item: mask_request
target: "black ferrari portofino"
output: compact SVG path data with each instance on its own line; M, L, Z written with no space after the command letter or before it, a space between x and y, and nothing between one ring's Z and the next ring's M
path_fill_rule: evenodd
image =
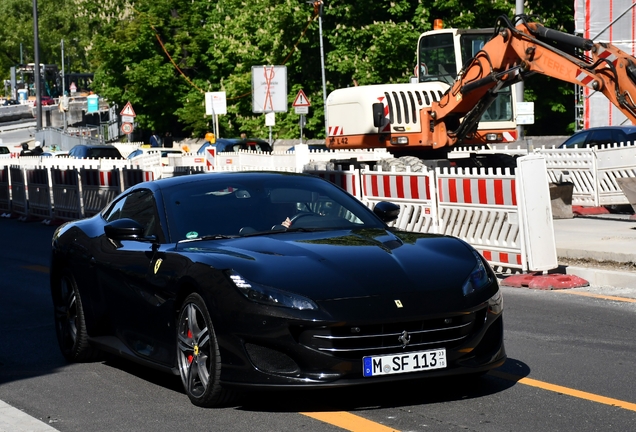
M198 406L225 404L238 388L312 388L373 383L448 375L484 373L505 361L502 316L503 303L496 278L486 261L468 244L454 237L399 231L386 225L398 216L399 206L384 201L372 210L337 186L314 176L287 173L237 172L183 176L142 183L127 190L92 218L70 222L58 228L52 240L51 287L58 340L62 352L68 361L91 361L103 350L180 376L189 399ZM290 227L282 224L289 217Z

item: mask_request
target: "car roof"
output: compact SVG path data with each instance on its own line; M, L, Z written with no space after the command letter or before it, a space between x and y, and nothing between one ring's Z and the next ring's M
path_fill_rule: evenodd
M116 148L115 146L106 144L78 144L73 147L77 147L96 148Z
M183 150L179 147L172 147L174 148L166 147L140 147L133 150L134 151L142 151L147 152L151 151L164 152L183 152Z
M636 132L636 126L634 125L613 125L611 126L599 126L586 129L577 132L577 133L581 133L590 131L601 130L620 130L622 131L631 133L632 132Z
M149 182L143 182L131 187L135 189L140 188L148 188L153 190L160 189L177 185L185 185L191 183L212 180L222 180L226 179L235 181L243 177L269 179L267 178L300 177L307 177L322 180L318 177L302 173L266 171L234 171L232 172L226 172L204 173L196 174L185 176L180 176L164 178Z

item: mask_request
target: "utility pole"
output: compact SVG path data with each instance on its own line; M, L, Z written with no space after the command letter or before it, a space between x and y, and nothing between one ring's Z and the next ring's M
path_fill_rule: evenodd
M63 106L63 129L65 132L67 128L67 124L66 109L68 108L68 104L65 87L65 82L64 49L64 41L62 38L61 43L61 52L62 74L62 94L59 100L60 105L66 104L66 106Z
M517 98L516 99L517 103L524 102L524 82L522 79L520 82L515 84L513 89L516 93ZM515 11L515 15L520 15L524 13L524 0L516 0ZM517 125L517 140L520 140L524 138L524 125ZM516 114L516 109L514 111Z
M324 4L323 0L319 0L319 35L320 41L321 63L322 79L323 101L323 108L325 120L325 137L327 140L328 134L327 116L326 109L327 111L326 102L327 97L326 90L325 67L324 54L323 42L322 27L322 17Z
M322 86L323 96L323 103L325 119L325 135L327 139L328 133L328 129L326 111L326 101L327 97L326 90L325 65L324 56L323 37L322 32L322 17L324 5L324 0L311 0L306 2L314 6L314 10L318 7L319 29L319 36L321 59Z
M38 21L37 0L33 0L34 43L34 59L35 63L34 68L34 74L36 98L36 131L40 131L42 128L42 110L41 101L40 78L40 65L39 46Z
M24 72L23 49L23 45L24 44L20 43L20 61L21 77L22 85L24 85ZM14 99L17 99L17 96L15 96Z

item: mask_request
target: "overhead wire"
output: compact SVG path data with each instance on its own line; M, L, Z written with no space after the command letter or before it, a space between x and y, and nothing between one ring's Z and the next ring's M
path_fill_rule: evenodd
M200 92L205 94L205 91L199 87L182 71L168 51L163 42L159 33L153 24L148 23L155 34L155 36L163 51L174 67L179 73L189 84ZM296 50L298 45L306 33L312 22L314 22L319 13L314 4L314 11L313 16L309 19L305 28L292 48L281 64L285 65ZM238 96L227 98L227 100L236 100L250 95L252 91L250 91ZM140 11L136 11L137 13L142 14Z

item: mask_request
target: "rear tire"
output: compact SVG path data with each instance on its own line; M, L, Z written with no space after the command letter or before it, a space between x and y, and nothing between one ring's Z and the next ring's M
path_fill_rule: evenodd
M177 324L177 356L179 373L186 393L193 404L202 407L213 407L227 403L235 397L233 393L221 387L220 383L221 369L221 360L220 353L212 322L206 305L200 294L192 293L185 299L178 315Z
M52 292L54 307L54 315L55 327L59 346L62 354L68 362L85 362L97 360L99 358L100 352L89 344L86 328L84 311L80 295L75 280L70 271L66 270L62 274Z

